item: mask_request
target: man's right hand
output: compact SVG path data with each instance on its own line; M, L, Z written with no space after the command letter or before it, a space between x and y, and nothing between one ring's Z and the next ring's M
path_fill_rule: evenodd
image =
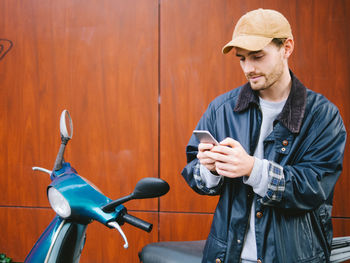
M202 165L203 165L210 171L214 173L216 172L215 161L214 159L210 158L207 154L207 152L211 150L214 146L213 144L207 143L200 143L198 146L198 152L197 157Z

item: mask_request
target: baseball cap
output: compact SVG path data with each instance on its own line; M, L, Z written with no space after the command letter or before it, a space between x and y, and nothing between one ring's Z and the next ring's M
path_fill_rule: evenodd
M229 52L233 47L237 47L252 51L257 51L263 49L267 45L275 38L293 38L293 37L290 25L288 21L282 14L277 11L269 9L265 9L259 8L259 9L251 11L242 16L238 21L235 27L231 41L225 45L222 51L225 54Z

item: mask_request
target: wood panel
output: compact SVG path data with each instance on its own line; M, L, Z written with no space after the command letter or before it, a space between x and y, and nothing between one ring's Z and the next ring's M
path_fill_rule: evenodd
M128 249L123 248L124 243L121 237L117 231L109 229L102 225L94 222L87 230L87 240L81 259L81 263L100 262L138 262L138 252L147 244L158 241L158 232L159 228L158 223L158 213L154 212L143 212L129 211L129 213L153 224L153 229L151 234L126 224L122 227L124 232L128 239L129 245Z
M23 262L26 256L42 233L54 217L55 213L49 209L24 208L4 207L0 207L0 229L1 234L0 243L0 253L4 253L15 262Z
M65 108L70 109L74 124L74 136L68 147L66 157L81 174L91 180L112 198L129 193L140 178L148 176L158 177L158 0L137 0L127 1L119 0L85 1L77 0L47 1L39 0L21 1L5 0L0 3L0 37L13 41L13 47L0 62L0 85L1 89L0 104L1 145L0 152L0 169L5 176L0 176L0 203L6 205L48 206L44 190L49 181L46 175L32 173L31 166L36 165L51 169L59 146L59 133L58 126L60 112ZM157 209L157 200L139 201L134 207L140 209L150 208Z
M350 236L350 218L332 218L333 228L333 236L336 237Z
M161 212L159 224L160 228L159 237L159 241L182 241L201 240L206 239L209 233L211 224L213 218L213 214L187 213L173 213Z
M123 248L124 243L119 233L115 230L110 229L96 222L91 223L87 229L87 238L80 262L138 262L138 253L146 244L158 241L158 214L155 212L145 212L129 211L129 213L153 224L153 229L151 233L148 233L126 224L122 228L128 239L129 245L128 249ZM5 207L0 207L0 223L1 229L0 248L0 252L5 254L16 262L23 262L26 256L42 233L54 217L54 213L49 209L17 208Z
M287 2L274 0L226 1L195 0L191 1L171 1L163 0L161 7L161 93L162 100L161 115L161 176L170 182L174 190L161 203L161 209L168 210L183 211L212 212L215 206L216 200L205 199L190 191L180 174L186 162L184 149L196 124L211 100L220 94L238 86L245 82L238 60L233 53L225 56L221 54L221 49L230 39L234 25L241 16L248 11L261 7L279 10L287 17L291 24L295 40L295 49L290 62L291 68L307 87L322 93L338 106L347 127L350 126L350 106L347 102L350 98L348 84L350 80L350 56L346 46L349 41L350 1L343 0L335 1L311 1L301 2L296 0ZM350 216L350 206L344 201L350 183L349 176L349 149L345 153L344 171L335 191L335 204L334 215L339 216Z
M295 50L291 60L293 70L306 86L324 95L339 108L342 117L347 128L350 128L350 106L348 102L350 97L349 83L350 79L350 54L348 50L347 44L350 40L350 30L348 25L350 21L350 1L326 1L309 1L303 2L301 7L299 2L296 2L296 7L299 12L297 16L293 16L294 35L296 43ZM350 207L348 202L344 202L347 198L347 190L350 186L349 156L349 145L347 142L347 146L344 159L344 167L343 172L337 184L335 194L333 215L340 217L350 217Z
M222 92L230 89L227 79L220 77L225 70L223 57L220 52L225 37L219 29L221 26L224 6L214 1L181 1L162 1L161 10L161 88L161 95L162 101L160 118L161 131L160 135L161 159L160 166L161 176L174 187L170 194L162 199L161 210L201 212L213 212L218 198L202 197L192 191L181 177L181 172L186 163L185 148L193 130L201 115L211 100ZM231 73L238 79L242 79L237 70Z

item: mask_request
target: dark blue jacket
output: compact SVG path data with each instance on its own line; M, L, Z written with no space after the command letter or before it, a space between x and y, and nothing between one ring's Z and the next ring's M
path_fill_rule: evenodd
M274 122L273 132L264 140L264 158L270 162L268 191L265 197L254 194L251 187L243 183L242 178L225 178L215 189L207 189L199 177L199 162L196 157L199 143L193 135L186 149L188 163L182 173L188 184L199 194L220 195L210 232L205 248L203 262L214 262L219 259L223 262L239 262L245 236L249 222L251 203L255 202L255 227L258 259L267 263L309 262L329 262L332 235L331 211L335 184L342 170L343 155L346 139L346 131L337 108L323 96L308 89L291 73L292 79L291 91L282 111ZM240 142L247 152L252 155L257 145L262 118L258 97L248 83L218 97L211 103L199 122L196 129L209 131L219 142L229 136ZM274 174L281 176L276 181Z

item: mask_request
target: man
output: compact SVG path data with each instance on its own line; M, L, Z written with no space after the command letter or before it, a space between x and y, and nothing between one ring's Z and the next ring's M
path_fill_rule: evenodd
M294 45L291 28L286 18L277 11L260 9L249 12L241 17L235 27L232 40L222 49L224 54L233 49L248 80L246 84L216 98L209 106L197 125L196 130L208 130L221 144L217 146L206 142L200 143L193 135L186 149L188 163L182 173L188 183L197 193L220 196L204 251L203 262L329 262L332 233L331 215L334 186L341 172L346 136L346 132L337 108L324 97L304 87L289 69L288 60L293 51Z

